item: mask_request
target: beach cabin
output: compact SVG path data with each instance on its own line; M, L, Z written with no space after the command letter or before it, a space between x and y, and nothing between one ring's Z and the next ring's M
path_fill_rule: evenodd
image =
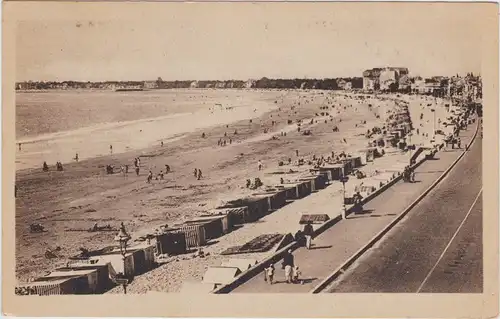
M397 134L389 134L384 138L385 146L388 147L390 146L395 147L397 142Z
M179 225L180 233L184 233L187 247L190 248L203 246L207 243L207 239L204 226L203 225L197 224L183 224Z
M358 151L364 155L361 158L361 160L362 164L366 164L368 162L373 162L376 157L376 154L378 154L377 148L375 147L370 147L372 148L368 148Z
M327 176L326 176L322 174L314 174L315 189L317 190L324 189L327 185L328 180Z
M311 194L312 190L311 183L311 181L306 179L306 180L299 179L294 182L297 182L297 187L299 195L299 198L302 198L307 196Z
M205 236L207 240L214 239L220 237L224 234L223 225L221 218L203 218L199 217L199 218L192 219L184 222L184 225L196 226L200 227L204 229Z
M56 270L45 276L39 279L44 280L48 280L48 278L59 279L79 277L87 279L85 284L80 279L74 282L79 284L75 288L75 293L88 294L93 294L97 293L98 287L98 274L96 269L72 270L74 269L65 269L61 270Z
M355 156L350 158L351 160L351 161L353 168L357 168L362 166L362 161L360 156Z
M111 267L110 268L116 273L122 273L125 277L130 279L134 277L135 273L134 261L134 257L131 252L127 252L124 257L123 257L119 251L114 251L110 252L104 253L102 255L96 256L91 257L90 260L97 260L98 263L109 263Z
M283 188L284 193L285 191L285 196L286 200L293 200L298 199L300 198L300 194L299 191L298 184L292 183L287 183L279 185L275 186L278 188Z
M179 231L179 229L169 229L165 233L156 235L156 250L159 255L165 255L163 254L174 255L183 254L187 252L187 245L186 240L185 233Z
M239 275L242 272L238 268L234 267L215 267L213 266L208 268L205 274L204 274L202 282L204 283L213 284L217 286L231 283L235 277Z
M258 197L250 196L252 197L247 197L240 199L230 201L225 205L220 208L226 208L247 207L248 212L247 214L248 220L245 222L252 222L257 220L264 216L268 213L269 209L269 204L267 198Z
M134 261L134 265L135 275L142 274L154 268L155 264L154 249L154 245L144 242L130 247L127 250L131 252L133 256Z
M269 211L273 211L278 209L282 207L286 204L287 197L286 196L286 192L282 190L274 189L275 190L271 190L264 192L254 193L251 195L257 198L262 198L267 200L267 204Z
M87 274L90 286L93 293L99 294L104 292L110 288L111 284L109 270L109 263L102 264L98 264L84 263L79 262L77 263L71 263L66 266L68 267L61 267L54 270L60 272L83 271L89 270L91 271L95 271L95 278L93 272Z
M307 188L309 188L311 193L316 191L315 183L314 178L313 176L302 176L297 180L302 183L307 183Z
M344 165L343 172L346 175L351 173L353 169L353 167L352 162L350 158L345 158L340 160L341 164L343 164Z
M228 222L231 226L232 227L236 225L240 225L246 223L250 221L250 217L248 209L248 207L232 207L220 206L211 212L211 214L218 215L227 215L228 217Z
M17 287L22 288L29 290L31 295L38 295L42 296L57 295L82 294L86 293L88 286L88 282L86 276L80 277L67 277L59 278L53 277L47 278L43 277L35 279L35 281L28 283L22 284Z
M343 176L344 172L344 165L342 164L332 164L330 165L325 165L324 167L320 167L320 170L327 171L329 175L329 178L331 181L340 180L341 176Z
M211 212L209 213L200 213L198 218L203 219L219 219L222 225L222 228L223 234L227 234L233 230L233 221L232 216L228 213L223 214Z

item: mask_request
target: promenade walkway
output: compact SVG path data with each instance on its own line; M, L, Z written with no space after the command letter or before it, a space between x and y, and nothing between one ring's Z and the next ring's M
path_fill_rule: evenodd
M294 251L295 263L299 266L302 273L303 284L287 284L284 280L284 272L281 268L281 261L275 264L276 271L275 278L276 283L272 285L264 281L264 273L260 274L236 288L232 293L306 293L310 291L332 272L339 267L352 255L365 245L372 238L385 227L405 209L409 204L415 200L456 160L463 150L449 148L436 153L436 159L426 161L416 169L416 183L405 183L400 181L364 205L364 213L356 216L350 215L347 220L340 221L313 240L313 246L310 251L302 247ZM314 211L320 210L332 212L329 217L335 217L334 211L340 214L340 204L322 201L314 204ZM475 132L475 124L469 126L467 130L459 134L463 144L469 143Z

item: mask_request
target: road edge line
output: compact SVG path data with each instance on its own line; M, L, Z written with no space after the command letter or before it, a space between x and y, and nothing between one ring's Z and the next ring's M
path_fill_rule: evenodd
M345 262L326 278L308 293L316 294L320 293L331 283L337 278L350 266L364 253L369 249L387 233L391 229L404 217L434 188L439 184L465 155L467 151L465 149L458 157L427 189L392 221L371 239L370 239L368 243L348 258ZM468 150L475 140L479 129L479 122L477 119L476 130L470 142L467 146Z

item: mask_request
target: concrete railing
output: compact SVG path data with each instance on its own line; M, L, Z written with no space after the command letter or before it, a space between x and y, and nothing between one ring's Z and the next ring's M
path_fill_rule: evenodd
M269 264L279 262L288 249L295 250L301 246L298 242L294 241L277 252L261 261L246 271L235 277L233 281L214 290L212 293L217 294L223 294L228 293L255 276L262 272ZM384 191L402 179L402 175L399 175L381 187L377 189L361 201L363 205L367 203ZM323 224L314 231L314 237L316 237L342 220L342 215L337 215L337 216L329 220ZM351 215L353 208L353 204L346 208L346 216ZM422 164L426 159L425 157L411 167L416 168Z
M269 264L277 262L282 259L286 251L290 249L294 250L300 247L300 244L294 241L272 255L266 258L238 276L230 283L216 289L211 293L218 294L228 293L255 276L262 272ZM342 266L310 292L315 293L320 291L332 281L336 278L342 269L347 267L367 249L361 249L355 254ZM364 198L361 202L363 205L367 203L402 179L403 175L401 174L396 177ZM408 211L430 191L449 172L464 155L465 150L457 159L418 199L410 205ZM314 237L316 237L342 220L342 216L338 215L323 224L314 231ZM415 170L426 161L426 156L410 167ZM468 149L477 135L479 125L479 121L477 121L476 131L467 147ZM379 240L385 233L381 232L374 237L370 242ZM346 216L352 213L353 205L350 205L346 210ZM399 219L396 218L394 224L390 223L391 228Z
M439 184L439 182L445 178L448 174L465 155L466 151L464 150L452 164L414 201L399 214L390 224L385 227L356 252L352 255L339 267L309 292L312 293L320 293L327 287L349 267L363 254L369 249L378 241L404 217L435 187ZM472 145L478 133L479 123L471 140L467 146L467 150ZM421 165L425 160L425 157L423 160L413 166Z

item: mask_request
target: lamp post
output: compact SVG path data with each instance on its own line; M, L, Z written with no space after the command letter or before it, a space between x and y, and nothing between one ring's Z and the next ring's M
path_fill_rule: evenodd
M115 237L114 240L118 242L123 261L124 268L123 271L123 277L121 278L117 278L117 282L118 284L122 284L124 292L125 295L126 293L126 287L128 283L128 281L125 277L125 258L127 250L127 244L131 237L126 231L123 222L122 222L118 233Z
M345 200L346 202L345 189L345 184L348 180L348 177L342 174L340 181L342 182L343 190L343 194L342 211L342 219L346 219L346 207Z
M412 132L409 132L407 136L408 136L408 145L410 157L410 165L412 165L412 159L411 161L412 155L412 149L411 142Z
M431 109L431 112L433 112L433 141L435 141L435 137L436 125L436 109Z

